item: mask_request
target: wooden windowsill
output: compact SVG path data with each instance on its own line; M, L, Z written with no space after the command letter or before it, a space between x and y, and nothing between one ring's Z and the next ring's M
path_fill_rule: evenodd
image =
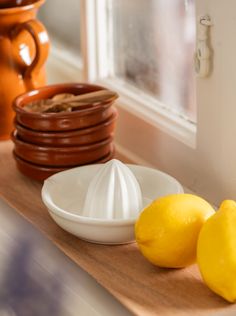
M157 268L148 263L141 255L135 243L127 245L117 246L108 246L92 244L82 241L66 232L56 225L49 215L41 200L41 184L26 178L17 171L12 155L12 146L11 142L2 142L0 145L0 196L15 209L22 216L39 230L50 240L67 256L96 280L127 308L133 314L143 316L160 315L164 316L171 315L188 315L190 314L202 316L207 316L212 313L215 315L225 312L236 313L236 306L227 304L224 300L217 296L206 287L202 281L196 265L190 267L185 269L171 270Z

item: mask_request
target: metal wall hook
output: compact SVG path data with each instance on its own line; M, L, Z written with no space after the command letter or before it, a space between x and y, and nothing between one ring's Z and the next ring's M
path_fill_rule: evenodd
M206 77L209 75L210 67L210 61L211 53L210 49L208 45L208 37L209 31L208 33L209 27L213 26L211 19L209 15L199 16L197 27L197 40L196 44L195 61L195 70L196 74L200 77Z

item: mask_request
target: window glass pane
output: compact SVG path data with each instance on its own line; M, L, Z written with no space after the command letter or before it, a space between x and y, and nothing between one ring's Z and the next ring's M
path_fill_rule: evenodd
M51 41L55 44L62 43L64 48L68 50L72 50L80 54L81 47L80 46L80 0L47 0L44 4L39 11L38 17L43 23L48 30Z
M110 13L108 21L109 34L112 34L112 47L109 47L111 63L110 76L116 76L128 82L157 99L166 107L171 111L176 113L194 122L196 121L195 89L193 60L195 41L195 4L193 0L108 0L109 10Z

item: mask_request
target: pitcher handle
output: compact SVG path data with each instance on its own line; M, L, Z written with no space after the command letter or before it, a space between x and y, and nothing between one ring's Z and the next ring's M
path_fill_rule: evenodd
M45 63L48 57L50 44L48 34L45 28L41 22L37 20L33 19L35 20L30 20L21 24L17 25L14 31L14 36L20 36L20 33L24 30L25 30L30 33L33 39L34 39L36 51L35 57L31 64L28 66L23 75L24 80L29 80L31 83L33 89L34 87L34 77L36 77L41 69Z

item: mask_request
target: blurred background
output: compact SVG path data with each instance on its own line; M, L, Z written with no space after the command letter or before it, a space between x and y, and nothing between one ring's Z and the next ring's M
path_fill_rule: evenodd
M0 316L100 316L109 316L111 315L124 316L132 315L91 277L69 259L61 252L37 230L14 210L0 199L0 280Z

